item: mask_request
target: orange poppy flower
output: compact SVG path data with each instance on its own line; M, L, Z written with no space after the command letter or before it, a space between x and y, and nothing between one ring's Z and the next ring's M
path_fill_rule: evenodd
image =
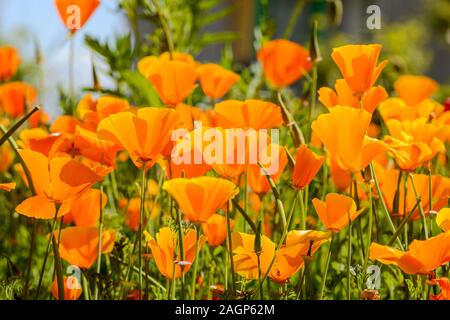
M312 128L329 152L331 157L341 169L357 172L365 168L376 155L387 151L387 146L382 142L376 139L371 138L366 135L371 119L371 114L363 109L357 109L346 106L336 106L331 109L329 113L320 115L317 120L313 121Z
M27 129L23 130L19 133L20 141L18 141L18 144L21 148L39 152L48 157L50 157L55 154L55 153L61 144L60 140L64 139L60 133L53 134L49 134L45 129L41 128L34 128L32 129Z
M409 251L403 251L393 248L375 243L372 243L370 247L370 260L376 260L384 264L390 264L398 266L403 271L408 274L418 274L427 275L440 266L449 262L450 260L450 233L442 233L427 240L414 240L409 246Z
M2 110L8 115L13 118L21 117L27 110L27 106L31 105L35 101L37 93L33 87L23 82L11 82L1 85L0 86L0 110Z
M70 209L70 202L80 196L94 184L102 179L87 167L67 157L57 157L50 159L40 153L29 150L18 150L30 172L36 195L25 200L16 207L16 212L29 217L44 219L52 219L55 215L56 209L55 204L61 205L58 212L58 216L62 216L68 213Z
M192 68L196 69L198 64L190 54L178 52L164 52L158 56L147 56L143 58L138 61L137 68L140 73L144 75L146 74L146 70L155 62L160 61L178 61L183 62L189 64Z
M353 92L344 79L338 79L335 84L336 92L327 87L320 88L318 92L319 96L319 101L328 108L331 108L337 105L344 105L359 108L361 107L371 113L372 113L381 102L388 97L386 90L380 86L370 88L367 92L362 95L361 100L361 105L357 96L355 96Z
M254 249L255 235L252 235L238 232L232 235L233 255L233 261L235 272L247 279L258 279L258 258ZM267 237L263 235L261 238L261 246L260 263L261 273L265 274L269 268L276 250L276 245Z
M438 213L436 217L436 222L439 227L445 231L450 231L450 208L442 208Z
M312 200L314 207L319 217L326 228L332 232L339 232L349 224L349 220L354 221L360 214L364 209L359 210L357 211L356 205L353 199L347 196L339 194L333 193L328 193L325 198L325 202L322 201L316 198Z
M438 294L431 294L430 292L430 300L450 300L450 281L448 278L442 277L444 278L434 279L430 281L432 285L438 285L440 288L440 293Z
M63 279L64 287L64 300L78 300L82 293L82 289L81 285L78 280L75 276L65 277L64 275ZM57 278L55 278L51 286L51 290L53 297L57 300L59 299L59 295L58 288Z
M158 162L165 172L165 176L169 179L180 178L190 178L199 177L205 175L212 168L202 160L202 162L198 164L194 163L176 163L173 161L161 158ZM189 158L192 159L198 158L202 159L202 155L201 152L195 149L191 149ZM182 157L184 155L179 155Z
M181 116L179 128L185 128L189 131L195 130L194 123L196 121L200 122L203 127L210 127L210 121L208 115L204 111L199 108L181 103L175 107L175 110L179 112Z
M213 99L217 99L221 98L230 90L231 86L239 80L240 76L233 72L228 70L217 64L204 64L197 68L200 83L203 90L206 95Z
M278 182L288 162L287 154L284 148L279 145L275 144L269 144L262 152L260 156L265 157L258 160L262 166L263 166L274 182ZM252 164L248 166L248 182L253 192L260 194L264 194L268 192L271 188L265 173L258 164Z
M34 113L31 116L28 121L30 128L36 128L48 124L50 120L50 116L45 112L41 110L39 110Z
M266 129L278 127L284 124L280 107L272 103L260 100L255 100L251 99L246 101L228 100L216 104L214 109L217 117L217 125L224 128L251 128L256 130L261 129Z
M87 95L82 98L77 107L77 113L78 117L82 120L86 128L92 131L96 131L99 122L108 116L114 114L130 110L130 106L127 100L111 96L106 96L100 97L96 102L91 95Z
M14 182L10 183L0 183L0 190L6 191L9 192L16 188L16 183Z
M292 176L293 186L298 189L304 189L313 179L317 174L321 167L325 159L325 156L320 156L311 151L306 145L302 145L297 148L294 170Z
M395 138L391 136L387 135L384 137L384 141L389 148L392 152L391 153L395 160L398 166L403 170L412 171L426 163L432 156L432 151L428 145L422 142L415 142L411 140L406 142Z
M167 181L163 184L163 189L167 191L177 202L182 211L190 221L197 222L205 222L216 212L221 208L240 191L235 184L225 179L204 176L190 179L182 178L174 179Z
M277 39L265 43L259 51L257 55L258 59L263 65L265 77L276 87L284 87L290 85L299 79L312 68L313 64L310 57L307 49L296 43L283 39Z
M98 222L100 214L100 199L101 197L102 209L106 208L107 201L107 197L105 193L97 189L89 189L82 195L78 198L72 201L71 204L70 212L68 215L70 220L71 218L77 227L95 227ZM66 220L66 217L63 219Z
M137 110L137 116L129 112L124 112L111 115L101 121L98 127L98 136L102 139L109 140L123 147L128 152L134 163L139 169L145 162L149 169L156 162L159 154L164 148L170 140L172 131L179 121L179 114L175 111L170 109L154 108L149 108L142 108Z
M20 57L18 52L16 48L7 46L0 46L0 82L9 80L15 75L20 64Z
M179 251L177 247L178 239L176 233L168 227L162 227L156 235L156 240L145 231L144 233L147 243L151 250L159 271L165 277L170 280L180 278L182 269L180 264L183 264L184 268L183 272L187 272L195 259L196 253L196 246L197 242L199 251L204 242L204 237L202 236L198 239L194 230L189 230L184 236L184 245L185 261L180 261Z
M189 96L195 87L195 83L197 79L197 72L192 66L187 63L179 61L168 61L158 60L151 63L145 70L144 75L152 84L158 93L162 101L169 106L175 106Z
M304 256L312 256L320 247L324 243L328 241L329 237L329 233L325 232L309 230L293 230L288 233L285 244L280 249L276 251L276 258L269 274L269 277L275 282L282 284L286 282L296 273L297 273L304 264Z
M403 100L408 106L414 106L426 99L430 98L430 97L438 88L438 84L432 79L428 77L424 76L406 75L402 75L396 80L394 84L395 90L399 98Z
M94 227L70 227L62 230L60 236L58 231L55 232L55 238L60 239L59 250L60 257L68 262L69 264L88 269L92 266L97 259L98 256L99 234L98 228ZM107 230L102 233L101 253L108 253L112 251L116 235L115 230Z
M66 28L71 32L74 33L79 29L83 27L94 12L100 4L100 0L55 0L55 5L57 9L59 15Z
M330 174L333 182L339 191L344 191L350 186L351 180L351 173L348 171L340 168L332 158L329 159L329 164Z
M226 217L218 214L213 214L206 222L202 224L202 229L207 238L208 244L214 247L220 246L224 242L226 238L227 232L227 222ZM230 226L232 230L234 227L234 220L230 219Z
M377 65L379 56L382 46L378 44L371 44L367 45L348 45L336 48L334 48L331 56L335 63L336 63L349 87L355 94L360 95L368 91L373 85L388 62L387 60L382 61L379 65Z

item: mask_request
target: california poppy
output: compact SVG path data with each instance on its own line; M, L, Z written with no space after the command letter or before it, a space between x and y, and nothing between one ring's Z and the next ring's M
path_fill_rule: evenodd
M312 129L323 143L329 152L331 157L341 169L357 172L365 168L375 156L388 150L384 143L376 139L371 138L366 135L367 130L371 120L371 114L365 110L352 108L347 106L336 106L331 109L329 113L320 115L312 124Z
M28 106L30 106L35 101L37 94L33 87L23 82L11 82L1 85L0 86L0 110L2 110L8 115L13 118L21 117L26 111Z
M186 63L196 70L198 64L190 54L174 51L176 52L164 52L157 56L147 56L143 58L138 61L137 68L140 73L144 75L146 74L146 70L155 62L160 61L178 61Z
M251 99L246 101L228 100L216 104L214 109L217 117L217 125L224 128L251 128L256 130L261 129L266 129L278 127L284 124L280 107L272 103L260 100Z
M445 231L445 232L450 231L450 208L442 208L438 213L436 217L436 222L439 227Z
M189 230L184 236L184 245L185 261L180 261L179 250L177 250L178 240L176 233L170 227L162 227L156 235L156 240L145 231L144 233L147 243L151 250L158 269L162 275L168 279L175 279L181 277L181 264L183 264L183 271L187 273L196 256L196 244L200 249L204 242L203 236L198 239L194 230Z
M319 96L319 101L328 108L331 108L337 105L344 105L356 108L362 108L372 113L381 102L389 96L386 91L382 86L372 87L361 97L361 102L355 95L344 79L337 79L335 85L336 92L327 87L320 88L318 92Z
M425 76L407 75L402 75L396 80L394 84L395 90L399 98L403 100L408 106L414 106L426 99L427 99L438 89L438 84L434 80L430 78Z
M30 172L36 195L28 198L16 207L17 212L26 216L43 219L52 219L55 215L56 209L55 204L61 205L58 212L58 216L62 216L66 214L70 211L70 202L80 196L94 184L102 179L87 167L67 157L57 157L49 159L41 153L29 150L18 150Z
M184 62L178 61L167 61L157 60L149 65L144 71L144 75L152 84L158 93L162 101L169 106L175 106L189 96L195 87L195 83L197 79L197 72L192 66Z
M239 190L234 183L224 179L204 176L190 179L182 178L174 179L167 181L163 184L163 189L167 191L177 202L181 210L191 222L205 222L216 212L237 194Z
M125 223L131 230L135 231L139 231L140 209L140 198L132 198L130 199L121 199L119 202L119 208L125 210ZM159 205L155 203L150 201L146 201L144 205L148 208L151 208L150 216L153 218L156 218L160 210ZM142 217L144 218L143 222L145 226L146 221L146 217Z
M3 144L5 145L0 146L0 174L8 170L10 167L13 161L13 156L11 148L7 144Z
M95 227L98 222L100 214L100 203L103 210L106 206L107 202L107 197L105 193L97 189L90 189L78 198L72 201L70 207L70 217L74 222L76 226L83 227Z
M89 269L95 262L98 256L99 234L98 228L94 227L70 227L62 230L60 236L58 231L55 232L55 238L60 239L59 250L60 257L65 260L70 264L83 268ZM108 253L112 251L114 244L116 234L114 230L107 230L102 233L101 253Z
M298 189L304 189L312 180L316 175L320 169L325 159L325 156L320 156L311 151L306 145L302 145L297 148L296 155L295 164L292 176L293 186Z
M202 229L207 238L208 244L214 247L221 245L225 241L227 233L227 222L226 217L218 214L213 214L206 222L202 224ZM230 219L230 228L233 229L234 225L234 220Z
M290 85L299 79L311 69L313 65L307 49L296 43L283 39L279 39L266 42L258 52L258 60L262 63L264 70L264 74L269 81L276 87L284 87Z
M18 52L16 48L7 46L0 46L0 82L9 80L15 75L20 64L20 57Z
M179 128L185 128L189 131L195 130L195 122L199 122L203 127L209 127L211 126L208 115L200 108L181 103L179 103L174 109L180 113L180 121Z
M384 264L392 264L397 266L403 271L408 274L429 274L438 267L449 262L450 260L450 233L442 233L427 240L414 240L409 246L409 251L403 251L393 248L375 243L372 243L370 247L370 260L376 260Z
M239 80L240 76L233 72L228 70L217 64L203 64L197 68L200 83L203 90L206 95L213 99L218 99L222 97L230 90L231 86Z
M315 209L320 219L327 229L333 232L339 232L349 224L349 220L353 221L359 216L363 209L357 211L356 205L353 199L347 196L339 194L333 193L328 193L325 198L325 202L315 198L312 201Z
M443 278L434 279L430 281L429 282L433 285L438 285L440 289L440 293L436 294L434 294L430 293L430 300L450 300L450 280L445 277L441 277Z
M387 60L382 61L381 63L377 65L379 56L382 46L378 44L371 44L367 45L348 45L336 48L334 48L331 56L335 63L336 63L349 87L356 95L361 95L369 90L373 85L388 62Z
M70 32L75 33L79 29L83 27L94 12L100 4L100 0L55 0L55 4L60 17L62 21L66 27Z
M179 120L179 114L175 111L170 109L154 108L138 108L136 116L130 112L124 112L113 114L102 120L98 126L98 136L103 139L109 140L123 147L129 154L135 165L140 168L145 163L149 168L155 163L159 154L164 148L171 138L171 132L175 127Z
M78 280L77 277L73 276L67 277L63 276L64 292L64 300L78 300L82 293L82 289L81 285ZM54 281L52 282L51 289L52 294L54 298L58 300L59 299L57 278L55 277Z

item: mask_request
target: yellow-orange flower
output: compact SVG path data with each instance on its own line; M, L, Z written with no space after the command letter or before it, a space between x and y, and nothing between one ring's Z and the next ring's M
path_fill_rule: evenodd
M0 81L6 81L10 79L15 75L20 64L20 57L18 52L16 48L7 46L0 46Z
M334 48L331 56L335 63L336 63L349 87L356 95L361 95L369 90L373 85L388 62L384 60L377 66L379 56L382 46L378 44L370 44L368 45L348 45L336 48Z
M282 113L280 107L272 103L260 100L251 99L246 101L230 100L226 100L215 105L215 111L217 119L217 125L224 128L252 128L256 130L261 129L267 129L281 126L283 123Z
M436 217L436 222L439 227L445 231L445 232L450 231L450 208L442 208L438 213Z
M97 189L90 189L79 197L71 202L69 217L69 219L72 219L76 226L83 227L95 227L99 219L100 213L100 203L103 210L107 203L107 197L105 193Z
M68 262L81 268L89 269L94 263L98 257L99 233L98 228L94 227L70 227L62 230L59 236L59 231L55 232L55 238L60 239L59 250L60 257ZM108 253L112 251L114 244L116 234L114 230L107 230L102 233L101 253Z
M157 160L158 156L170 140L171 136L171 132L176 126L179 120L179 114L175 111L170 109L154 108L138 108L136 116L130 112L124 112L111 115L101 121L98 127L98 134L100 138L109 140L123 147L129 154L136 166L140 168L144 163L150 168Z
M145 75L147 70L154 62L161 61L178 61L183 62L189 64L192 68L197 69L198 64L190 54L179 52L164 52L158 56L147 56L139 60L137 66L138 71L143 75Z
M180 277L182 269L180 264L183 264L183 271L187 272L194 261L196 256L195 248L197 244L199 251L204 242L204 236L197 239L196 232L192 229L185 233L183 239L184 245L185 261L180 261L180 257L178 248L178 239L175 232L168 227L162 227L156 235L156 240L145 231L144 233L147 243L151 250L158 269L162 275L168 279L175 279Z
M121 199L119 202L119 208L125 210L125 223L131 230L135 231L139 231L140 207L140 198L132 198L130 199ZM159 213L160 209L159 205L149 201L145 201L145 206L152 209L150 215L152 218L156 218L158 213ZM145 226L146 221L146 217L145 216L143 222Z
M16 183L14 182L10 183L0 183L0 190L6 191L9 192L16 188Z
M101 181L101 177L96 174L87 167L68 157L57 157L50 159L40 153L29 150L18 150L30 172L36 195L28 198L16 207L16 212L29 217L44 219L50 219L54 218L56 210L55 204L60 205L58 216L66 215L70 209L70 202L80 196L94 184L99 181Z
M191 94L192 91L195 87L195 83L197 79L197 71L189 64L184 62L171 60L167 61L159 60L160 59L151 63L145 70L143 74L152 84L158 93L162 101L166 104L173 107L180 103Z
M306 145L302 145L297 148L296 155L295 164L292 176L292 182L294 187L298 189L304 189L313 179L316 175L320 169L325 159L325 156L320 156L311 151Z
M376 260L384 264L390 264L398 266L403 271L408 274L429 274L438 267L449 262L450 260L450 233L442 233L427 240L414 240L409 246L409 251L403 251L393 248L375 243L372 243L370 249L370 260Z
M82 291L82 289L81 285L78 280L75 276L65 277L64 275L63 279L64 289L64 300L78 300L81 295ZM59 296L57 279L56 276L53 282L52 281L51 290L52 294L54 298L58 300Z
M444 277L442 278L434 279L430 281L432 285L438 285L440 288L440 293L438 294L434 294L430 293L430 300L450 300L450 281L448 278Z
M327 229L333 232L339 232L349 224L350 220L354 221L364 209L357 210L356 204L352 198L340 194L332 193L328 193L325 198L325 202L315 198L312 201L315 209L320 219Z
M225 241L227 232L227 224L226 217L218 214L213 214L206 222L202 224L202 229L207 238L208 244L214 247L221 245ZM232 230L234 226L234 220L230 219L230 226Z
M264 73L267 79L276 87L282 87L290 85L299 79L311 69L313 65L307 49L296 43L283 39L277 39L265 43L258 53L258 59L262 64L264 69Z
M180 113L180 121L179 128L185 128L189 131L195 130L194 123L196 121L200 122L203 127L210 127L210 121L208 115L204 111L199 108L181 103L174 108Z
M197 68L200 83L203 90L206 95L214 99L218 99L222 97L230 90L231 86L239 80L240 76L233 72L228 70L217 64L204 64Z
M344 79L338 79L335 84L336 92L327 87L320 88L318 92L319 96L319 101L328 108L331 108L337 105L344 105L356 108L362 108L372 113L381 102L388 97L386 90L380 86L370 88L367 92L363 94L360 102L356 95L353 92Z
M100 0L55 0L55 4L59 15L63 23L68 30L73 33L84 26L88 20L100 4Z
M375 156L387 150L386 144L376 139L371 138L366 135L371 119L371 114L365 110L352 108L347 106L336 106L331 109L329 113L320 115L317 120L313 121L312 128L329 152L331 157L341 169L357 172L365 168Z
M190 179L183 178L173 179L165 182L163 187L177 202L181 210L191 222L205 222L216 212L237 194L239 190L235 184L225 179L204 176Z
M3 144L5 145L0 146L0 174L8 170L10 167L13 161L13 157L11 148L7 144Z
M0 110L4 111L8 116L15 118L22 116L26 111L28 106L30 106L35 100L37 95L35 89L31 86L23 82L11 82L1 85L0 86Z
M395 90L399 98L403 100L408 106L414 106L426 99L427 99L438 89L438 84L434 80L430 78L425 76L407 75L402 75L396 80L394 84Z

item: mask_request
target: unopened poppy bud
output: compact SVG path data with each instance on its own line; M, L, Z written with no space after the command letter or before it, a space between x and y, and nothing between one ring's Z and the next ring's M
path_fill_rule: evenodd
M262 250L262 245L261 232L262 222L260 218L258 221L257 227L257 231L254 242L254 249L255 253L259 256L261 254Z

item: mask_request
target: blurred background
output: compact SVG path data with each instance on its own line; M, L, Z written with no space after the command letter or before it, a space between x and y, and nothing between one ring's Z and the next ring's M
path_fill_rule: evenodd
M201 32L204 36L201 50L194 47L186 48L201 61L221 61L225 54L231 55L235 64L247 66L255 61L255 51L261 38L289 38L304 45L308 44L312 20L317 19L319 28L319 43L324 60L319 67L319 79L326 85L331 85L338 75L329 58L333 47L350 43L382 43L384 47L382 55L391 62L385 72L387 80L394 80L399 73L426 74L444 85L443 97L448 92L445 88L450 82L450 0L306 0L223 0L209 10L209 14L200 17L205 22ZM53 117L59 113L59 97L58 88L68 88L67 78L69 49L68 34L56 11L53 0L0 0L0 43L19 47L23 62L23 78L32 83L40 92L39 102L43 104L47 112ZM148 55L154 51L151 34L155 27L148 19L137 17L134 27L124 10L118 10L132 0L103 0L100 6L83 29L75 34L75 87L80 89L92 86L92 62L96 64L103 87L114 86L114 80L101 70L108 68L85 42L86 35L112 46L118 37L131 37L131 33L136 30L140 39L148 44ZM366 20L371 15L366 12L368 5L379 5L381 12L381 29L369 30L366 25ZM167 0L175 5L181 0Z

